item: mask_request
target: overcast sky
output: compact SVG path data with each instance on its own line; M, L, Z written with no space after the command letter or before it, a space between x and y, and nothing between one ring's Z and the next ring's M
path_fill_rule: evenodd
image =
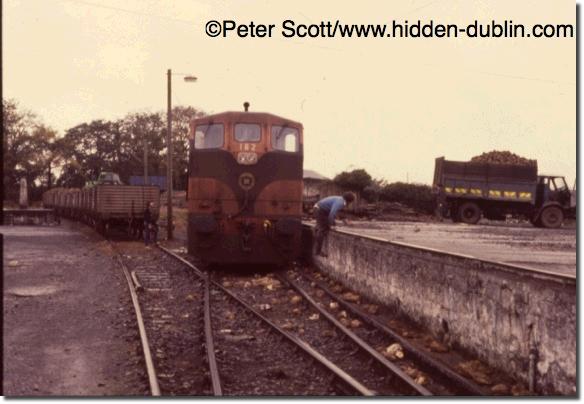
M381 23L393 20L418 20L464 24L474 21L509 20L522 24L575 23L575 4L570 1L445 0L371 1L307 1L104 0L4 0L3 5L3 51L4 97L16 99L22 106L38 114L44 122L62 132L71 126L96 119L117 119L131 112L164 110L166 106L166 69L197 75L197 83L186 83L175 77L172 103L197 107L211 113L242 109L243 101L251 102L251 110L269 112L302 122L305 128L305 167L329 176L351 168L366 168L373 176L387 179L431 183L435 156L461 161L491 149L508 150L539 161L540 171L567 176L571 188L576 174L576 119L575 38L561 39L387 39L284 39L277 33L270 39L208 38L203 25L210 19L279 24L289 18L300 24L340 19L342 23Z

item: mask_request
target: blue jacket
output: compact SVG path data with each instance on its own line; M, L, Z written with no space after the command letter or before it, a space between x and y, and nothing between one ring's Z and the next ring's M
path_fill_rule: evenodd
M344 198L340 196L329 196L316 203L319 209L325 211L323 212L328 212L328 219L331 226L335 224L335 218L338 211L343 208L346 204Z

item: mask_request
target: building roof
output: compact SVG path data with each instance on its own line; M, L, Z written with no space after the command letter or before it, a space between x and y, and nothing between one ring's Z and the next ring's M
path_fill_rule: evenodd
M324 180L328 180L330 179L326 177L313 170L305 169L303 171L303 178L305 179Z

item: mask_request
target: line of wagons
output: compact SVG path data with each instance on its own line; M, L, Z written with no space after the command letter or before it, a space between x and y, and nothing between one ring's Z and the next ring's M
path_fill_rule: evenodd
M106 234L110 230L115 228L125 230L129 234L137 237L142 234L144 222L144 211L151 201L154 205L152 215L154 220L158 220L160 204L160 190L158 186L145 186L123 185L115 173L112 180L106 182L102 178L112 178L112 174L108 174L104 177L103 173L96 185L83 188L54 188L45 192L43 196L43 203L44 207L53 209L57 217L63 217L83 222L93 227L102 234Z

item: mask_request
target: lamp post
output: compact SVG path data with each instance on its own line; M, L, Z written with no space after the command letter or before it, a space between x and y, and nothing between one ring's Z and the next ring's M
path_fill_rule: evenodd
M173 221L172 210L172 201L173 185L172 181L173 171L173 155L172 132L172 113L171 90L171 77L173 74L170 68L167 71L167 240L173 240L173 230L172 225ZM183 76L186 82L193 82L197 80L195 76L183 74L174 74Z

